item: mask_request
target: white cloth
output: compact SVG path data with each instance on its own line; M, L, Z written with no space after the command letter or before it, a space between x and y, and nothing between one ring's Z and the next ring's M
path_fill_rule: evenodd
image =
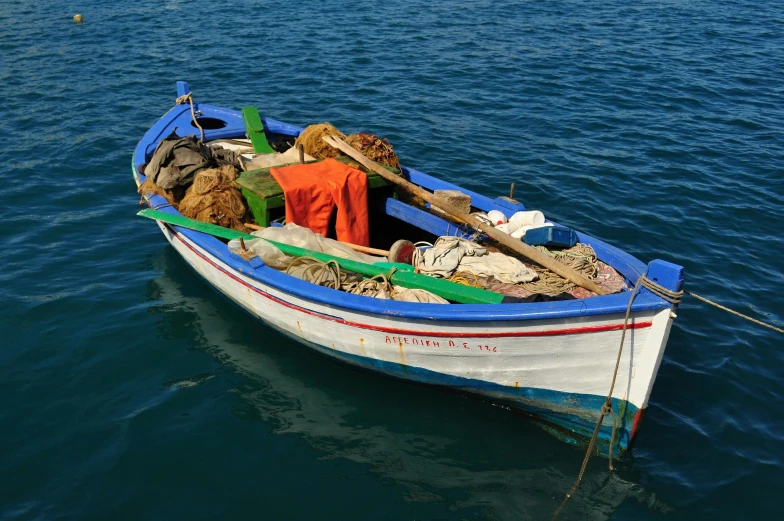
M521 261L498 252L488 253L486 249L480 245L459 237L440 237L436 242L433 247L423 251L417 251L414 260L415 267L422 273L432 276L447 278L457 271L468 271L479 277L487 277L492 276L501 281L512 284L531 281L537 278L536 273L524 265Z

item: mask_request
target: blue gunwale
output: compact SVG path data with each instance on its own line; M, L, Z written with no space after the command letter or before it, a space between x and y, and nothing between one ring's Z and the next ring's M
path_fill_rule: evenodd
M625 313L628 302L628 292L585 299L555 302L493 305L459 305L445 306L384 300L344 293L305 282L263 265L254 268L246 261L231 254L224 242L203 233L174 226L173 230L192 241L220 262L245 275L277 289L309 301L343 309L372 314L427 321L470 322L495 321L521 321L621 314ZM599 258L611 265L630 281L634 282L656 264L656 270L662 278L658 283L677 291L682 283L682 267L655 260L648 266L626 252L585 234L577 232L581 241L593 246ZM135 148L132 163L133 175L139 184L146 178L137 171L140 165L146 162L160 140L176 129L179 135L188 135L199 131L191 124L190 106L176 105L148 130ZM472 196L472 205L486 211L496 209L507 214L513 213L508 204L498 204L489 198L410 168L402 167L412 181L428 189L457 189ZM204 104L197 104L194 108L204 116L222 119L228 123L223 129L205 131L205 139L242 138L245 132L240 111ZM672 307L669 303L642 288L633 305L632 312L652 311ZM265 128L274 133L297 136L303 128L262 117ZM179 214L162 196L154 195L148 199L150 206L169 213Z

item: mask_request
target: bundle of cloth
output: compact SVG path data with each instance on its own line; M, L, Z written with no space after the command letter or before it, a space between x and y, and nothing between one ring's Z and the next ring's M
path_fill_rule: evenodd
M150 181L163 190L172 190L178 187L187 187L191 185L197 173L203 169L214 168L227 163L239 168L239 156L237 152L225 149L219 146L210 147L201 142L193 135L181 137L175 131L161 141L156 148L149 163L145 165L142 172Z
M528 267L519 260L499 252L490 252L484 247L474 242L458 237L444 236L438 239L431 248L417 249L414 255L414 265L420 273L443 278L449 278L457 272L468 272L478 277L492 277L505 283L514 284L533 281L537 278L536 272Z

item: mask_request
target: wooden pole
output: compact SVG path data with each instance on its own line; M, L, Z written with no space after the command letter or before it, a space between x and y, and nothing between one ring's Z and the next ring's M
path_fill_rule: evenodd
M574 283L599 295L604 295L608 292L601 288L594 282L575 270L566 266L531 246L500 231L475 217L456 208L447 201L420 187L390 172L365 156L339 138L324 136L323 140L354 159L364 166L391 182L405 189L449 214L453 217L480 230L501 244Z
M336 241L349 247L354 250L359 252L383 256L386 257L389 255L389 251L385 250L377 249L354 244L341 241ZM261 230L265 229L264 227L250 223L244 223L243 225L247 228L254 230Z

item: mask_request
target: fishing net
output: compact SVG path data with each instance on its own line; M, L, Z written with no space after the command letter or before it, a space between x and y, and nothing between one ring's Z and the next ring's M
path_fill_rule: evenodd
M380 164L399 169L399 160L388 140L368 133L359 133L346 136L328 122L311 125L304 129L297 139L295 145L296 147L303 146L304 152L317 159L336 158L342 153L322 140L323 136L334 136L341 139L370 159Z
M240 192L236 187L234 182L237 177L237 169L232 165L226 164L216 168L201 170L195 177L192 185L186 193L184 198L180 201L178 210L184 216L245 232L250 232L242 223L246 222L247 208L246 203Z
M398 158L388 140L376 136L368 133L349 134L345 139L346 143L362 153L364 155L377 163L398 169L400 165Z
M148 176L138 189L138 193L143 195L150 196L155 194L163 196L176 210L186 192L186 188L183 186L176 186L171 190L167 190L160 187L153 182Z
M324 123L314 124L307 127L302 132L297 138L295 144L297 148L302 144L305 153L317 159L337 158L340 153L340 151L323 141L323 136L335 136L344 140L346 136L329 123L325 122Z

